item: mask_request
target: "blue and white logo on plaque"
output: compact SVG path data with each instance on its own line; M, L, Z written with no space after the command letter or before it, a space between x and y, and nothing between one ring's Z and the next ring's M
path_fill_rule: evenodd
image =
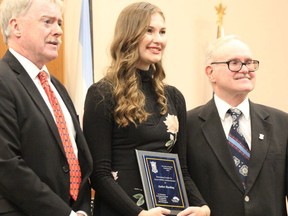
M154 173L158 173L157 165L155 161L152 161L150 162L152 170L150 170Z

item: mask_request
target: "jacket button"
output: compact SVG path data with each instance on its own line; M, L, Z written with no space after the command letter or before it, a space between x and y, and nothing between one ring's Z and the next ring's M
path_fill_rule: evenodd
M65 173L68 173L69 171L69 167L65 166L62 167L62 168Z
M245 196L244 200L246 201L244 202L249 202L250 200L249 196Z

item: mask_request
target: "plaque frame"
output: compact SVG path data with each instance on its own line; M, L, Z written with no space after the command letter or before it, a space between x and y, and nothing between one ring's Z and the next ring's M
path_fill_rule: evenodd
M171 210L171 215L177 215L181 211L188 207L189 205L185 186L178 156L177 154L171 153L156 152L140 150L135 150L138 164L144 192L146 204L148 209L156 207L161 207L166 208ZM155 182L159 180L163 182L166 187L167 182L163 179L166 177L160 176L160 179L152 179L151 169L152 171L153 167L148 164L155 161L159 162L160 166L167 167L167 166L160 164L163 163L168 163L168 167L172 167L174 168L169 170L175 171L175 184L174 185L176 189L175 192L178 196L175 197L180 199L178 204L164 203L159 203L156 197L158 196L155 191L155 187L164 187L163 185L157 185ZM169 181L173 183L174 179L167 179L169 185ZM169 189L166 189L166 193L170 190ZM165 193L164 198L165 201L165 194L167 198L168 197Z

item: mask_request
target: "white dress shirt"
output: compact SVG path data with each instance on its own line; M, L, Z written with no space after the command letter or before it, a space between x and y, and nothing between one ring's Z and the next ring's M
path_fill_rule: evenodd
M239 109L242 113L239 120L239 129L240 131L243 135L247 143L250 150L251 150L251 130L250 109L248 97L240 104L236 107L232 107L227 103L221 99L215 94L214 95L214 99L218 112L225 134L227 138L232 124L232 119L231 115L226 112L231 108L235 108Z

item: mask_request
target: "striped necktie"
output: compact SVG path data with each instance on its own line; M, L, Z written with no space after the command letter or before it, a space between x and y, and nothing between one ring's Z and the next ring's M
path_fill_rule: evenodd
M232 153L234 161L236 167L242 182L244 189L246 189L246 184L248 173L248 163L250 156L250 151L247 143L244 137L239 130L239 119L242 114L240 110L236 108L232 108L227 111L231 116L233 120L232 125L230 131L228 135L228 143Z
M53 111L58 129L64 149L69 166L70 178L70 194L74 201L75 199L76 201L78 194L81 181L81 172L78 160L74 152L71 141L69 135L66 122L61 108L57 98L56 97L48 82L47 74L43 71L41 71L38 75L39 81L40 79L41 84L47 95L50 103L53 109Z

